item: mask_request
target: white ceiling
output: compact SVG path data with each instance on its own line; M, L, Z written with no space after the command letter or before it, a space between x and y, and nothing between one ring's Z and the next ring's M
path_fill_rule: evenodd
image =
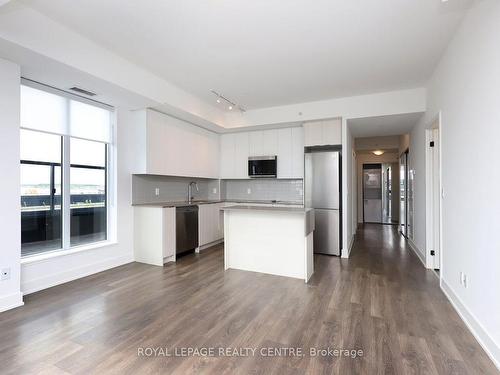
M150 71L210 103L216 102L209 89L215 89L234 101L250 109L422 86L428 78L459 23L470 0L451 0L444 3L440 0L230 0L105 0L18 0Z
M413 127L419 120L423 113L409 113L411 114L390 115L386 116L372 117L348 120L347 124L354 138L363 137L375 137L388 136L401 135L409 133Z

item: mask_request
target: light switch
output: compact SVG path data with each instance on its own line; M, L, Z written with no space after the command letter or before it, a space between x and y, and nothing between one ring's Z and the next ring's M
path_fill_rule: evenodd
M155 188L155 195L158 196L159 196L160 192L160 189L159 188Z

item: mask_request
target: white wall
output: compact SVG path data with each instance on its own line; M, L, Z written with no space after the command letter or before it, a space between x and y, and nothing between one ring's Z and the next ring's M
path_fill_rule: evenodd
M134 135L135 118L133 113L124 108L117 108L116 140L114 149L116 166L115 175L110 177L116 181L116 190L111 193L111 210L115 212L116 216L109 229L111 244L106 246L73 253L70 251L65 254L35 261L23 261L21 272L21 289L26 294L82 277L133 261L133 209L131 205L131 175L135 167L135 156L140 150L136 150L137 144ZM16 165L20 162L15 159ZM16 192L18 197L18 184Z
M354 190L352 186L353 180L353 175L352 177L354 159L353 156L353 148L354 140L345 120L343 120L342 123L342 202L342 229L343 233L342 250L342 257L346 258L349 256L354 236L356 229L353 225L354 208L353 201L354 197L352 192Z
M441 278L442 286L480 342L500 368L500 238L498 234L500 226L500 200L498 194L500 183L500 174L498 170L498 149L500 145L500 2L496 0L484 0L475 3L466 16L434 73L428 87L428 109L424 117L412 133L410 151L412 163L417 172L416 207L416 244L423 247L425 243L424 221L425 215L425 179L424 175L425 135L424 129L430 125L437 114L442 110L442 182L444 190L442 209L443 216ZM459 272L464 272L468 279L467 288L460 284Z
M425 129L421 126L415 126L410 133L409 142L409 152L408 156L409 174L413 173L414 179L413 187L414 191L413 195L414 199L413 206L413 237L409 240L414 249L419 252L419 256L426 264L426 250L425 246L426 242L426 198L425 194L426 184L426 177L425 150L426 146L425 135ZM406 149L404 144L401 146Z
M4 176L0 188L0 206L2 210L0 217L0 270L10 268L10 280L0 281L0 311L22 305L22 295L20 291L20 261L21 247L20 240L21 236L20 231L20 166L19 162L20 158L19 121L20 112L19 108L20 86L20 66L0 58L0 168Z

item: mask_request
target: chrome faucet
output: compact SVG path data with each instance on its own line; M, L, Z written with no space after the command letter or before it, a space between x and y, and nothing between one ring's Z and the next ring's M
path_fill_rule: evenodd
M200 191L199 190L197 182L193 181L189 183L188 188L188 203L191 204L193 200L192 187L194 185L196 189L196 191Z

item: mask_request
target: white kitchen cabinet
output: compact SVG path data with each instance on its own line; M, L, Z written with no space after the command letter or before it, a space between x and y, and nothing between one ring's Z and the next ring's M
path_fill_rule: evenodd
M322 135L323 129L323 125L322 121L315 121L313 122L307 122L303 124L304 130L305 146L314 146L323 144Z
M293 156L292 143L292 128L284 128L278 130L278 142L277 163L278 178L292 178L292 160Z
M289 128L279 129L278 134L278 178L303 178L303 170L304 148L303 129L299 126L294 128Z
M223 223L220 222L220 210L224 203L212 203L210 204L205 204L199 205L198 217L199 219L199 248L202 249L222 240L223 236Z
M341 119L330 119L332 120L327 120L323 122L323 135L326 145L338 145L342 144L342 139L341 135L342 123Z
M339 145L342 143L341 132L342 123L341 119L332 119L328 120L314 121L303 123L304 130L305 146L335 145Z
M136 206L134 209L134 260L138 262L160 266L167 262L176 261L175 253L176 243L176 230L175 207L162 207Z
M251 131L253 132L249 132L249 156L264 156L264 147L263 143L264 139L263 131Z
M221 135L220 140L220 177L224 179L235 178L235 134L231 133L232 134L225 134Z
M301 126L292 128L275 129L262 131L242 132L225 134L221 135L220 142L220 178L225 179L248 179L248 156L260 156L277 155L278 159L278 178L303 178L304 138L304 132Z
M273 129L271 130L266 130L262 132L262 136L263 140L262 149L263 154L261 155L270 156L277 155L278 151L278 131L277 129ZM257 156L259 155L254 155Z
M232 174L233 178L242 179L248 178L248 167L249 145L249 132L243 132L239 133L234 133L234 170Z
M137 149L145 155L137 155L139 166L135 173L196 177L219 178L219 135L186 122L152 110L145 110L142 116L136 114L137 124L137 132L136 137L138 145Z
M291 165L291 178L304 178L304 129L301 127L296 127L291 129L291 142L292 146Z

